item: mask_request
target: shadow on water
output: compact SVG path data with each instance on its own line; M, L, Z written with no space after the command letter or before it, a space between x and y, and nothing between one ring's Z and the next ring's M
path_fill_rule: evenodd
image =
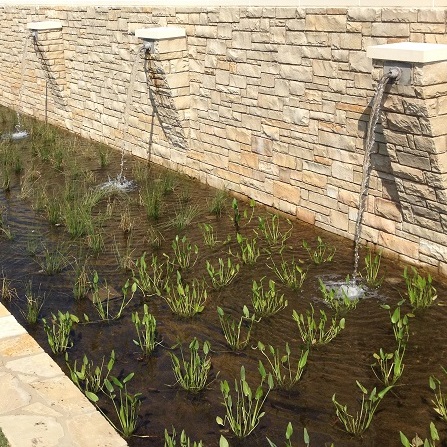
M388 312L379 306L387 302L393 309L405 294L402 265L382 259L381 273L386 277L380 289L367 291L355 308L345 315L346 327L331 343L311 349L303 377L290 391L273 390L266 399L265 414L256 430L245 440L239 441L216 424L216 416L225 416L219 382L225 379L232 385L243 364L253 389L259 384L258 361L264 357L254 348L258 340L282 349L287 341L296 360L303 344L291 312L303 313L313 305L317 314L321 308L332 318L333 313L323 302L318 281L342 281L352 272L353 243L292 219L293 229L281 252L278 247L269 247L261 234L256 238L261 254L254 265L241 264L240 272L232 283L218 291L208 287L208 298L202 313L191 318L181 318L173 315L164 299L155 295L145 299L138 291L118 321L76 325L72 334L74 345L69 351L71 362L86 355L97 364L114 349L116 354L115 376L136 373L128 385L131 393L142 392L141 416L136 434L147 438L132 437L129 441L131 447L162 446L164 428L185 429L191 439L203 441L206 446L217 446L221 432L229 439L232 446L267 446L266 436L283 446L286 426L290 420L294 427L295 444L302 445L301 431L306 426L313 446L395 446L399 445L399 430L412 437L417 432L426 437L430 421L435 421L444 443L446 439L444 424L436 418L431 402L434 396L428 385L429 375L441 376L440 364L445 366L447 313L444 307L434 305L411 318L409 341L405 358L405 370L397 386L385 396L369 428L361 438L352 437L344 432L336 417L331 399L333 394L355 412L360 397L356 379L369 389L381 386L371 367L373 356L380 348L392 352L395 343ZM131 268L144 251L164 259L163 254L173 255L172 242L177 234L186 236L200 249L195 267L182 270L182 277L190 281L194 278L209 280L205 265L206 260L216 263L219 257L225 259L239 251L232 219L234 212L229 197L221 217L211 214L209 204L217 197L215 191L193 180L134 159L127 162L125 176L135 181L139 188L128 193L105 196L91 208L97 230L103 239L103 248L96 253L92 249L91 235L69 236L67 223L61 216L50 212L60 193L70 203L75 203L80 193L104 182L120 163L120 154L28 120L31 138L18 142L0 141L2 162L0 203L4 227L9 229L13 237L0 239L1 269L17 292L17 297L5 304L46 350L50 353L41 320L35 325L27 324L22 314L27 286L32 283L33 292L46 295L39 317L48 319L58 310L71 312L81 319L85 313L92 320L97 317L90 299L74 300L73 293L75 260L86 259L90 273L94 271L120 296L123 285L132 275ZM241 352L233 352L226 344L216 311L217 305L233 316L240 316L244 303L251 309L252 283L264 277L275 280L278 289L288 301L288 307L254 325L250 345ZM181 341L185 347L194 337L211 342L212 356L211 383L205 391L193 397L175 386L169 349ZM136 337L131 319L131 312L140 311L146 302L156 319L160 344L149 358L142 360L139 348L132 342ZM309 272L301 290L295 291L279 282L269 265L303 260L302 267ZM250 204L239 201L241 232L245 237L254 238L259 230L259 217L270 218L269 211L256 204L252 220ZM326 243L337 247L333 261L317 265L311 263L302 241L314 245L318 236ZM166 185L158 219L148 218L142 202L142 191ZM58 274L46 275L42 268L45 252L62 251L69 262ZM204 245L199 223L212 225L220 242L213 247ZM191 223L180 230L178 214L187 207L200 210ZM4 132L13 124L13 113L1 109L0 119ZM116 423L118 419L103 396L100 400L101 409ZM162 236L161 245L155 248L149 241L156 230ZM439 303L444 300L446 285L436 281ZM285 232L290 226L282 215L279 227ZM63 356L53 356L60 366L67 371ZM410 312L410 307L404 303L403 310ZM360 261L366 253L361 249Z

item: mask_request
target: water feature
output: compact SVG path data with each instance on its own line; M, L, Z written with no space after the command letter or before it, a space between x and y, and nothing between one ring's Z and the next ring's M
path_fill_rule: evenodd
M361 300L355 309L344 315L347 326L330 344L312 347L303 377L291 390L272 390L264 407L266 413L259 426L246 440L239 441L215 423L216 416L225 416L218 382L225 379L233 386L241 365L245 366L250 386L259 384L258 363L262 357L256 347L258 340L281 349L287 340L294 356L300 352L302 342L291 312L304 313L313 305L317 314L323 309L330 318L334 315L322 300L318 287L318 278L336 283L352 270L353 249L345 240L294 220L290 237L282 249L267 244L260 232L258 217L269 218L269 211L256 204L254 218L249 221L250 205L239 200L240 230L244 237L256 239L260 254L254 265L243 264L237 253L241 250L235 236L234 211L228 199L221 217L212 214L208 206L217 192L191 179L183 177L131 157L127 161L127 167L138 182L138 188L127 193L103 196L92 210L94 228L79 236L70 236L67 210L55 208L62 195L62 205L71 211L83 196L90 200L91 188L108 178L120 164L120 154L110 152L111 162L108 168L101 167L97 146L66 133L58 137L55 129L32 121L26 117L33 138L11 144L5 141L0 147L0 157L22 156L23 170L17 173L12 164L10 192L0 191L3 224L9 226L14 239L0 238L0 272L11 281L18 295L6 305L47 351L48 345L41 323L28 325L23 314L31 280L32 293L46 296L39 316L50 321L52 312L68 311L80 317L88 313L91 322L76 325L72 334L73 346L69 351L70 362L77 359L79 367L84 354L97 365L115 349L117 359L113 374L124 377L132 371L136 374L128 384L130 393L143 392L137 435L150 438L130 438L131 447L162 446L164 429L185 429L193 440L203 439L204 445L217 446L221 432L236 446L254 447L267 446L266 435L278 445L283 444L287 422L293 422L296 444L301 445L302 426L307 426L313 446L362 447L399 444L399 430L407 434L422 433L436 417L431 404L433 394L428 385L428 375L441 375L440 365L445 365L444 329L447 323L446 307L432 306L410 320L411 335L405 358L405 370L400 385L387 394L369 429L361 439L347 435L336 420L331 398L334 393L354 411L357 407L356 379L369 389L380 384L371 368L374 353L382 348L389 353L394 341L389 313L380 306L388 303L392 310L405 294L402 264L383 260L382 271L386 279L379 290L365 292L368 299ZM94 306L88 297L75 301L72 290L77 277L75 266L86 261L89 274L96 270L102 282L106 280L113 296L110 306L116 306L123 284L137 274L135 262L147 251L146 262L154 255L161 261L173 256L172 244L177 234L186 236L200 251L194 267L180 271L187 281L209 279L205 264L207 259L216 266L218 258L240 263L240 271L232 284L218 291L208 286L208 298L202 313L192 318L181 318L172 314L165 300L159 295L143 296L138 292L120 320L92 323L97 319ZM225 343L216 311L218 305L233 316L240 315L244 303L251 309L252 284L264 277L276 281L276 286L288 301L288 306L276 315L263 319L255 325L249 346L241 352L233 352ZM178 351L179 341L185 346L195 336L211 342L212 356L211 384L201 393L192 397L176 386L169 353ZM145 360L133 340L137 338L131 320L131 312L140 312L146 303L157 321L159 347ZM270 267L299 259L307 275L301 290L293 290L282 283ZM312 246L317 237L337 247L334 261L317 265L310 262L302 243L304 239ZM164 187L159 218L147 218L141 199L144 194ZM61 252L70 260L58 274L46 275L42 266L50 254ZM190 226L179 228L178 214L189 206L201 209ZM214 246L205 244L202 232L205 223L213 226L217 242ZM99 405L117 423L113 408L102 394ZM94 252L92 241L99 233L103 239L102 248ZM447 294L447 287L435 280L440 301ZM67 372L64 356L55 356L56 361ZM279 226L285 233L290 226L280 218ZM6 126L15 118L9 113ZM412 309L405 303L402 313ZM61 163L58 158L60 151L65 156ZM132 224L123 226L125 216Z
M363 295L364 291L361 285L357 284L360 244L361 232L364 212L369 189L370 178L372 166L371 163L371 157L375 139L375 132L380 113L381 105L385 87L389 81L398 80L400 76L400 68L392 68L383 74L376 87L375 93L371 101L371 110L367 128L367 132L365 140L365 152L363 164L362 181L360 188L359 205L354 234L354 267L351 282L342 286L345 294L349 297L354 298Z
M144 45L139 48L136 54L132 65L129 84L128 86L125 107L123 112L121 125L122 131L121 156L120 163L120 171L115 178L110 178L105 182L99 186L99 188L111 191L115 190L123 192L129 192L136 188L136 185L134 181L126 179L124 174L125 166L125 156L126 152L131 152L131 150L126 149L126 138L128 130L128 123L132 102L137 71L140 62L144 57L145 54L149 49Z

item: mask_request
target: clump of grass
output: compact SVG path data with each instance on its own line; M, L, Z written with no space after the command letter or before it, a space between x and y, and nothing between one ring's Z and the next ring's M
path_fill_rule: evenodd
M225 313L221 307L217 307L218 316L223 332L225 338L229 346L236 351L240 351L244 349L249 342L252 329L255 322L255 314L250 315L248 308L244 304L243 308L242 315L238 320Z
M371 288L378 288L382 285L384 278L383 276L379 276L380 272L381 259L382 253L380 252L373 255L371 249L368 249L368 252L365 258L365 266L361 275L366 285Z
M282 259L281 263L278 267L272 259L271 260L272 265L267 264L267 266L274 272L281 282L289 287L293 290L300 290L302 287L307 276L307 272L293 259L291 260L290 265L286 260Z
M223 190L216 190L215 194L211 198L207 200L207 204L209 212L220 218L228 205L228 195L227 191Z
M1 287L0 296L2 301L6 302L10 302L18 298L17 290L12 286L12 280L9 279L5 274L3 268L2 270L2 275L0 279L1 283Z
M355 309L359 301L359 297L350 298L343 287L332 288L328 288L321 278L318 278L319 284L319 288L323 298L324 302L338 314L342 314L354 309Z
M159 263L157 255L152 254L150 266L146 263L146 252L144 252L142 256L135 262L134 281L145 296L149 296L156 294L161 296L165 291L168 285L169 278L173 270L172 264L168 261Z
M177 279L175 285L168 285L166 289L166 295L163 297L173 313L182 317L191 317L203 311L207 297L207 291L204 283L194 278L190 284L184 284L180 272L177 270Z
M74 323L78 323L79 321L78 317L68 312L63 313L58 311L57 315L51 313L51 321L47 323L46 319L42 319L45 332L47 336L48 342L53 353L57 355L66 352L66 350L72 346L72 341L70 337L71 330Z
M91 274L88 265L88 260L85 258L82 262L76 258L74 262L74 267L75 281L73 287L73 293L75 300L79 300L86 297L88 293L91 289L91 283L90 278Z
M285 344L285 354L282 354L279 349L274 348L272 345L265 346L262 342L258 341L257 349L259 349L268 362L276 387L287 390L292 388L301 378L306 365L309 352L309 347L302 351L301 352L300 357L296 364L296 368L294 369L291 362L291 350L288 343Z
M232 394L229 384L226 380L220 382L220 387L226 412L224 418L217 417L216 420L219 425L224 426L227 421L231 430L238 438L244 438L251 434L258 425L264 415L263 406L270 391L274 385L272 376L266 373L261 364L259 370L261 377L260 383L256 389L252 389L246 380L245 368L242 366L240 372L240 379L234 381L234 394ZM267 381L267 389L263 386Z
M299 314L294 310L292 315L294 320L297 324L300 335L304 343L308 346L323 344L327 344L335 338L345 326L345 321L344 317L339 320L335 317L332 318L328 329L326 326L328 318L324 310L320 310L320 321L316 320L314 315L315 311L311 304L311 310L306 310L306 315L302 314Z
M172 427L172 434L170 434L166 428L164 434L164 447L177 447L177 440L178 440L176 431L174 427ZM192 442L186 434L184 430L182 430L179 440L180 442L180 447L203 447L202 441L195 442L197 441Z
M145 357L150 355L154 350L157 344L156 339L156 320L154 316L149 312L147 304L144 304L143 309L143 314L141 320L138 312L132 313L132 321L134 324L137 335L137 340L134 339L133 342L138 346L139 346L142 352Z
M303 245L304 249L308 252L309 257L313 263L317 265L328 262L332 261L336 251L335 247L323 241L319 235L317 238L317 243L315 247L310 246L307 241L303 241Z
M433 408L438 415L447 423L447 394L444 394L442 390L442 385L441 380L434 376L430 376L429 381L429 385L431 390L435 393L435 397L432 401L433 405ZM443 367L441 367L443 373L447 375L447 370Z
M53 275L59 273L65 269L70 263L69 258L66 252L66 248L61 244L59 244L53 251L44 245L42 253L35 258L36 261L40 267L42 272L48 275Z
M34 293L32 287L32 281L30 280L26 286L25 299L25 309L20 309L21 312L27 323L32 324L37 323L40 311L42 307L45 300L45 293L42 297L39 293Z
M255 237L251 239L243 236L239 233L236 234L237 241L239 245L240 250L240 255L238 255L244 264L252 265L255 264L260 255L260 251L257 245L257 238Z
M181 238L177 234L172 243L173 254L174 258L174 262L179 268L184 269L192 268L195 264L197 262L199 250L197 245L193 245L185 235Z
M284 231L280 228L280 223L278 215L274 214L270 214L268 218L258 217L259 222L258 227L258 231L264 238L267 243L270 247L283 247L284 243L290 238L293 226L289 218L287 221L289 228Z
M174 216L167 225L174 227L179 231L183 230L185 228L190 225L199 214L200 212L200 206L191 204L180 203L179 207L174 211Z
M264 277L258 282L253 279L252 290L252 304L257 317L268 317L277 313L288 306L288 301L284 299L284 294L279 294L276 288L276 284L271 278L268 282L268 289L264 289L263 281Z
M176 383L180 385L183 389L191 393L198 393L204 389L205 389L208 383L208 375L211 367L210 346L209 342L205 341L202 346L202 355L200 352L200 344L197 338L194 338L189 345L189 360L185 358L182 347L180 345L181 359L175 354L171 352L170 353L172 364L172 368L176 379Z
M332 395L332 400L335 407L337 416L347 432L356 436L361 436L370 425L373 419L375 413L380 403L385 395L392 387L390 386L385 388L378 393L375 387L369 394L368 391L360 382L356 381L357 385L361 391L362 395L360 406L360 410L353 415L348 412L348 407L339 403L336 399L336 395Z
M291 423L292 422L289 422L286 429L285 435L286 441L285 443L285 447L292 447L291 439L293 434L293 427ZM304 428L303 431L303 440L306 447L310 447L310 438L308 432L306 428ZM272 442L268 437L267 439L270 447L277 447L277 445ZM330 446L333 447L333 444Z
M206 260L206 269L210 277L212 285L214 289L219 290L231 283L239 272L240 266L238 263L234 264L231 259L232 258L227 258L226 264L222 258L218 258L218 267L214 267L210 261Z
M403 274L406 283L408 296L413 309L427 308L433 304L437 297L437 293L436 289L432 284L432 276L428 273L425 277L418 273L417 268L411 267L411 274L406 266Z

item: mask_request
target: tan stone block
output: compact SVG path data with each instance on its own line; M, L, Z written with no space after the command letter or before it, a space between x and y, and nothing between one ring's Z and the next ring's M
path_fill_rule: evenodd
M418 258L419 248L418 243L410 241L401 237L392 234L381 232L379 234L378 245L398 253L409 257L414 260Z
M399 206L396 203L389 200L383 199L377 196L374 201L374 207L375 211L379 216L399 222L403 221L402 220L402 213Z
M327 177L324 175L319 174L314 172L303 171L302 175L302 179L303 183L307 185L311 185L315 187L322 188L326 187L327 183Z
M340 32L346 32L346 21L347 23L346 15L332 15L324 14L318 13L320 14L307 14L305 20L305 29L309 31L317 31Z

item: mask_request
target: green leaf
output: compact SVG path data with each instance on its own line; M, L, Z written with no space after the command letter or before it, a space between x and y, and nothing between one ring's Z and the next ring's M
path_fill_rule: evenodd
M400 440L403 446L406 447L412 447L412 446L409 441L407 437L401 432L400 433Z
M94 393L86 390L85 393L86 397L90 400L95 403L99 401L99 397Z
M219 443L219 447L229 447L229 444L225 437L222 434L220 437Z
M217 424L221 426L224 426L224 420L219 416L217 416L216 419Z
M286 429L286 439L289 440L290 440L291 437L293 433L293 427L291 423L292 422L289 422Z

